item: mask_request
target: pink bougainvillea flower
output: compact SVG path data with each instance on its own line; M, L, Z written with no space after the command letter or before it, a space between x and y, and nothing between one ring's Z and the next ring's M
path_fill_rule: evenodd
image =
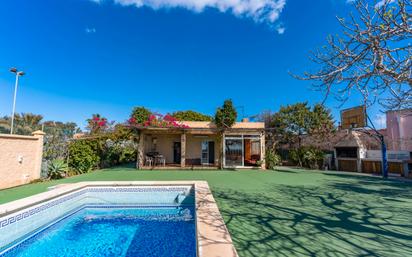
M177 120L172 116L169 114L168 114L164 116L164 120L169 122L173 122Z
M129 119L128 122L130 124L135 124L136 123L136 119L133 117Z
M149 121L154 121L156 118L156 116L152 114L152 115L149 116Z

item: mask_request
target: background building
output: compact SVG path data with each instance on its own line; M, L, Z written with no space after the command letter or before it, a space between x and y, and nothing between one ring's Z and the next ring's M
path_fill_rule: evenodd
M386 132L388 147L390 150L399 151L407 151L412 152L412 109L404 109L406 110L394 111L388 111L386 114L386 120L387 130Z

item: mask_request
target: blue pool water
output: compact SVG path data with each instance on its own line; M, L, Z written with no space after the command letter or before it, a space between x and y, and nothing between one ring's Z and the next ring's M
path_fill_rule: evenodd
M190 207L123 208L113 207L88 207L81 210L56 223L28 239L6 252L3 256L25 256L29 257L80 256L112 256L139 257L175 256L196 257L196 239L194 209Z

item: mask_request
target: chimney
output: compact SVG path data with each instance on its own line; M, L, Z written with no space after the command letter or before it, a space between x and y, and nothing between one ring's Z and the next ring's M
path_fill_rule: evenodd
M243 117L242 122L249 122L249 118L244 118Z

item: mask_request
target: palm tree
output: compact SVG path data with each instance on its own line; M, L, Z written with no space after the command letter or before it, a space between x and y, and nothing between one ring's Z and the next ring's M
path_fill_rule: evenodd
M41 122L43 118L43 116L30 113L23 113L19 114L15 114L15 123L14 123L16 134L26 135L30 135L33 132L37 130L41 129ZM0 119L0 133L9 133L10 131L11 118L9 116L5 116L1 118Z
M11 120L9 116L4 116L0 118L0 133L10 133Z
M41 122L43 118L43 116L30 113L23 113L20 115L16 115L17 119L15 120L17 120L16 124L18 124L17 129L21 129L21 131L25 134L30 134L35 131L41 129Z

